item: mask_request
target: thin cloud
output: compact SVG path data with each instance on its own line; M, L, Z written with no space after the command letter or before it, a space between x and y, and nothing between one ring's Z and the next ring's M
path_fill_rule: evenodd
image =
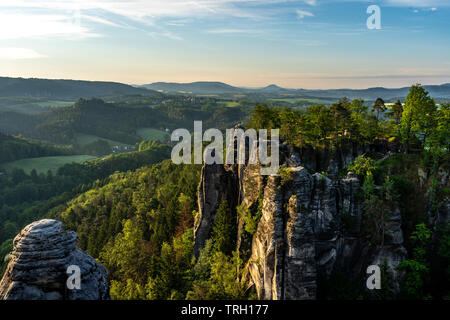
M44 58L47 56L42 54L41 54L31 49L23 48L0 48L0 59L8 60L12 60L33 59Z
M154 31L148 32L148 36L149 35L154 38L158 38L162 37L167 38L174 40L180 41L184 39L183 38L169 31L165 30L163 31L157 31L159 32Z
M206 31L206 33L215 34L252 34L261 33L261 30L257 30L241 29L212 29L214 30L210 30Z
M109 26L121 28L127 28L128 26L120 24L104 18L96 16L90 15L81 14L80 16L80 20L83 21L87 20L92 22Z
M59 1L53 0L42 1L26 0L1 0L0 7L21 8L27 8L36 9L41 8L57 10L84 10L99 9L135 20L140 20L165 17L194 17L214 15L222 15L240 17L250 17L256 15L251 11L258 10L258 6L284 2L284 0L131 0L127 1L107 0L98 0L94 1L86 0L63 0ZM251 5L251 9L244 9L245 5ZM307 2L316 2L313 0L307 0Z
M302 46L310 47L325 46L327 45L327 43L317 40L296 40L295 42Z
M296 11L298 19L302 19L306 17L314 17L314 14L308 11L300 10L297 9Z
M38 15L30 14L0 14L0 40L10 39L31 38L36 38L52 36L62 36L73 39L79 38L98 37L99 35L92 32L87 28L79 25L73 17L59 14L58 15L42 14Z
M133 28L127 23L117 22L124 19L137 25L134 27L149 33L153 36L162 36L178 40L182 39L169 31L161 32L157 27L162 19L171 19L172 22L164 23L168 26L175 26L177 20L191 21L196 18L209 18L213 16L253 19L258 19L273 14L263 6L285 1L285 0L139 0L120 1L114 0L62 0L58 1L54 0L41 1L37 0L0 0L0 9L5 12L0 15L0 39L34 38L41 37L64 36L76 39L101 36L91 30L92 24L100 24L114 27ZM142 30L152 26L155 30ZM73 23L74 18L82 22Z
M293 73L279 73L280 77L287 79L350 79L348 80L357 79L408 79L423 78L450 77L450 73L444 73L440 72L434 73L415 73L401 72L393 74L378 74L374 75L352 74L346 74L324 73L311 73L295 72Z
M386 5L404 7L435 7L444 6L448 7L450 4L448 0L386 0L385 3Z
M399 7L428 8L449 7L450 5L450 1L446 0L380 0L376 1L366 0L321 0L319 1L311 0L311 3L314 3L314 5L324 5L328 3L350 3L352 2L357 3L357 2L369 4L374 1L376 5L377 4L384 6ZM310 0L303 0L303 3L309 4Z

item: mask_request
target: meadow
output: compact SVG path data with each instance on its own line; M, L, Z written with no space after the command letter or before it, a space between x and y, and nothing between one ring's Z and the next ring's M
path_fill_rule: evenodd
M47 111L52 108L67 107L73 105L75 101L59 100L51 100L44 98L38 98L16 97L0 97L0 111L12 111L27 114L34 114L43 112Z
M142 139L158 141L165 142L169 140L170 140L170 134L162 130L157 129L153 128L138 128L136 132L138 136L142 138Z
M306 105L313 104L327 104L335 102L335 100L328 99L314 98L298 98L292 97L294 98L277 98L269 99L270 101L279 102L284 102L292 104L308 104Z
M50 157L28 158L1 164L1 168L7 172L11 172L14 168L23 169L28 175L34 168L38 173L47 173L48 169L55 173L60 167L66 164L77 162L82 162L90 160L96 159L96 157L88 155L72 155L70 156L56 156Z
M77 133L76 136L76 140L78 144L82 147L101 139L107 141L108 143L111 147L116 146L127 146L130 144L123 143L121 142L108 139L98 136L87 134L81 133Z

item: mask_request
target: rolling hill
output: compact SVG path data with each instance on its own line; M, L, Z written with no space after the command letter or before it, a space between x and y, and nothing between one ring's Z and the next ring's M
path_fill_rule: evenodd
M392 99L406 96L410 87L394 88L375 87L366 89L332 89L322 90L300 89L293 89L283 88L274 84L261 88L246 88L233 86L220 82L207 82L177 83L157 82L141 86L150 89L170 93L185 93L202 95L209 94L256 94L271 95L275 94L280 95L291 95L309 97L332 98L338 98L347 97L351 99L360 98L367 100L374 100L379 97L386 99ZM424 85L424 88L429 92L432 97L439 98L450 98L450 83L439 85Z
M98 97L109 95L129 94L144 95L151 94L152 91L142 88L138 88L125 84L113 82L87 81L73 80L56 80L31 78L27 79L23 78L18 78L0 77L0 96L5 97L44 97L56 99L72 99Z
M182 83L176 83L158 82L150 84L143 85L142 87L149 89L170 93L182 93L205 94L212 94L235 93L239 93L246 90L246 89L236 87L220 82L208 82L204 82Z
M248 88L232 86L222 82L203 81L188 83L180 83L158 82L136 86L115 82L88 81L74 80L56 80L29 78L31 79L19 78L0 77L0 97L41 97L55 99L72 99L98 97L117 95L152 95L157 91L167 93L190 94L199 95L244 94L277 95L281 96L286 95L299 97L338 98L347 97L351 99L360 98L367 100L374 100L379 97L387 100L406 96L410 87L394 88L375 87L366 89L330 89L324 90L302 89L289 89L273 84L260 88ZM423 85L432 97L445 99L450 98L450 83L439 85Z

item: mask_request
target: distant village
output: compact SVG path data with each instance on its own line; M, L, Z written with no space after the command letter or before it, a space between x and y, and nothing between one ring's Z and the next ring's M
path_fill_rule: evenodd
M115 154L129 152L136 151L136 146L132 145L126 145L122 146L117 145L113 146L112 147L112 153Z

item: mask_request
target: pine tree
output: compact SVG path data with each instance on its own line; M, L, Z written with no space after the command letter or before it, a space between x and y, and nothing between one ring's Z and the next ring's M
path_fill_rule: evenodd
M230 254L234 249L234 227L233 218L227 202L223 200L218 208L216 217L214 221L214 225L212 231L213 247L215 251L222 252L226 254Z

